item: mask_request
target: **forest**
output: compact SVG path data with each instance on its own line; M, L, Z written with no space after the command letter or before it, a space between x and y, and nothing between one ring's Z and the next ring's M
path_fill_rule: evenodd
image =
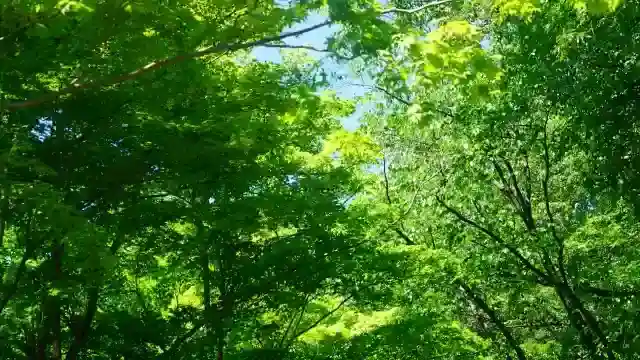
M640 0L0 0L0 359L61 360L515 360L640 359ZM343 95L344 83L361 92ZM258 59L268 49L279 58ZM317 39L301 45L301 37Z

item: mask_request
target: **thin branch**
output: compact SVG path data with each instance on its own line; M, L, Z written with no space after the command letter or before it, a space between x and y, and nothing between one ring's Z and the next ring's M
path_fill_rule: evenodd
M343 207L351 200L355 198L360 190L362 190L363 185L359 185L356 189L353 194L349 196L343 201L342 200L341 206Z
M410 9L393 8L385 10L386 11L381 12L381 15L390 14L390 13L394 13L413 14L424 10L430 7L431 7L451 2L452 0L442 0L440 1L436 1L428 3L416 8Z
M405 241L406 245L412 246L417 244L403 232L399 227L395 227L394 230L401 238Z
M390 195L389 185L389 181L387 173L387 168L386 155L383 154L382 161L383 159L383 173L385 185L385 194L389 205L392 205L392 201Z
M445 203L440 197L436 197L437 201L448 211L462 222L467 224L480 231L506 249L517 258L518 258L523 265L541 279L547 281L547 277L546 274L535 266L526 258L513 246L505 241L496 234L485 227L466 217L456 210Z
M531 202L532 196L532 186L531 173L530 169L528 153L524 150L525 168L525 179L526 177L525 191L526 195L529 200L529 202Z
M333 309L327 313L322 316L317 320L309 326L302 330L298 332L291 338L291 342L295 341L298 338L319 325L320 323L336 312L348 301L354 296L350 295L345 298Z
M505 324L505 323L500 317L489 305L485 300L474 291L471 287L458 278L455 282L460 286L470 299L474 303L485 313L498 328L511 348L515 351L519 360L526 360L526 355L520 344L515 338L509 328Z
M0 315L4 309L15 294L18 288L21 279L26 269L26 263L30 256L31 251L26 248L17 270L14 280L10 286L5 292L4 296L0 303Z
M376 90L380 91L392 99L397 101L407 106L411 106L413 103L409 100L403 98L393 93L389 90L385 88L378 85L372 85L357 83L348 83L348 85L358 86ZM455 116L451 111L439 108L433 108L432 110L436 112L453 119Z
M544 158L545 169L543 183L543 192L545 203L546 212L550 223L551 233L559 248L558 252L557 261L560 273L565 284L568 284L568 278L564 262L564 241L558 234L556 229L554 217L550 207L549 185L550 179L550 173L551 169L549 153L547 127L547 119L544 126L543 140Z
M640 290L630 290L610 289L606 289L585 285L576 285L576 290L580 292L602 297L618 298L640 296Z
M35 250L35 247L33 246L31 237L32 233L33 211L27 223L27 227L25 231L25 250L22 257L15 276L14 280L8 289L5 291L4 296L0 302L0 315L8 304L12 297L14 296L18 289L20 281L26 270L26 263L31 256Z
M518 207L509 182L505 176L501 166L500 166L496 160L492 160L492 164L502 183L504 189L500 189L514 207L518 210Z
M401 97L392 93L391 91L382 87L378 85L372 85L357 83L353 83L349 82L351 83L347 83L348 85L357 86L363 87L380 91L394 100L395 100L407 106L411 106L413 104L408 100L404 99Z
M521 216L529 232L535 231L535 222L531 210L530 199L526 198L523 194L518 183L517 178L513 169L509 161L503 159L509 173L510 178L513 184L517 201L520 205Z
M65 359L68 360L73 360L77 359L82 349L86 344L89 337L93 320L97 311L99 295L100 285L95 285L88 292L88 298L84 317L80 326L75 335L72 343L67 352ZM115 255L122 244L122 240L120 237L116 237L110 247L110 251L111 255Z
M163 356L167 355L168 357L174 353L189 339L198 331L204 326L206 321L203 321L193 326L194 327L187 332L181 336L175 339L167 350L162 353Z
M334 52L330 48L322 49L311 46L305 45L277 44L265 44L260 47L272 48L276 48L299 49L303 49L318 52L325 53L329 53L334 56L343 60L352 60L357 57L349 57L340 55Z
M303 305L301 308L299 313L294 315L288 325L283 334L279 343L279 347L282 348L286 340L288 335L291 330L295 331L298 327L301 321L301 320L305 313L308 305L311 299L310 294L306 294L304 300ZM295 321L295 326L293 325Z

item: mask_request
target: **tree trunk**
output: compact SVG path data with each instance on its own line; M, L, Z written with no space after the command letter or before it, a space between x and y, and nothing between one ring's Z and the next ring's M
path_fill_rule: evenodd
M69 349L65 358L67 360L77 360L81 350L87 342L91 328L92 323L96 313L99 296L100 285L96 285L89 290L87 304L83 320L79 327L75 332L73 341ZM115 255L122 244L122 238L116 238L110 248L111 255Z

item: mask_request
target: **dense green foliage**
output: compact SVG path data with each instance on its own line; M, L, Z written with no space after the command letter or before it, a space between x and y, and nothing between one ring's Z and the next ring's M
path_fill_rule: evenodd
M637 124L640 83L640 3L634 0L475 0L448 0L248 2L193 0L9 0L0 2L0 359L111 359L300 359L369 360L404 359L640 359L640 135ZM321 51L363 80L370 91L364 98L341 99L333 91L332 68L304 54ZM287 44L289 38L330 26L335 29L323 49ZM284 48L281 63L256 61L250 52L261 47ZM340 123L361 103L365 104L358 131L346 131Z

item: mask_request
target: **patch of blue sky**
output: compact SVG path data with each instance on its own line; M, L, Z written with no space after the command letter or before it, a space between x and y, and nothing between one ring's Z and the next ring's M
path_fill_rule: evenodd
M328 89L335 91L338 96L348 99L353 99L365 95L367 89L359 84L361 80L357 79L347 63L337 61L329 57L327 53L312 51L308 51L308 55L321 62L323 68L327 74L338 74L342 76L339 81L335 76L329 77L330 84ZM327 40L339 30L339 25L330 25L302 34L298 36L285 39L284 44L292 46L309 46L319 49L325 49L327 46ZM277 63L282 61L281 51L302 51L295 49L278 48L268 47L257 47L252 50L252 54L258 61L273 62ZM354 130L358 128L360 124L359 120L362 116L371 106L366 104L358 103L355 112L349 116L341 119L343 126L349 130ZM286 32L300 30L323 22L327 20L327 16L319 13L312 13L307 17L305 21L297 24L286 30Z

